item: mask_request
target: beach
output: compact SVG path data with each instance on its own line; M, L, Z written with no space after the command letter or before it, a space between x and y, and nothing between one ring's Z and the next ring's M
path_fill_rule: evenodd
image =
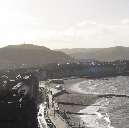
M62 111L66 111L76 113L84 113L86 112L82 110L85 110L86 106L89 106L95 103L97 99L96 95L90 94L85 94L79 87L80 83L85 82L86 79L84 78L79 78L77 79L72 79L66 80L65 79L64 84L65 82L64 87L70 94L64 94L58 97L57 102L65 102L70 103L81 104L79 105L59 105L60 110ZM69 115L70 119L71 117L71 122L75 123L75 125L82 125L86 127L87 125L85 120L83 120L83 116L77 115ZM99 108L94 106L94 110L96 110L96 112ZM88 113L87 111L86 113Z
M84 78L79 78L75 79L72 79L64 80L64 88L69 92L73 93L86 94L86 91L80 88L81 83L86 83L84 82L88 79Z
M98 100L96 99L95 103L92 104L87 107L84 108L77 112L80 113L87 113L90 115L81 115L79 116L81 121L85 122L86 126L90 127L91 128L113 128L115 127L111 126L111 122L109 118L108 113L104 112L104 108L103 106L105 105L101 105L105 102L107 106L109 104L108 100L107 103L105 100L107 99L100 99L102 100L98 99ZM70 84L72 85L70 87L69 85L70 92L74 92L83 94L88 95L89 93L87 89L87 91L81 88L80 86L83 84L85 84L86 79L77 79L76 81L72 80L71 80ZM92 92L92 94L97 94L99 93ZM103 114L100 112L103 108ZM93 87L89 88L92 90ZM91 92L90 93L91 95ZM99 106L96 106L97 105ZM96 115L93 115L94 114Z
M121 95L127 94L125 95L129 94L129 87L128 89L129 82L128 77L124 77L120 76L119 77L115 77L103 79L86 79L82 78L76 79L66 80L64 85L65 89L71 93L71 96L66 96L68 95L62 96L62 99L64 99L64 101L75 102L79 102L79 97L81 101L84 98L85 99L83 103L87 104L87 106L67 106L69 105L64 106L64 108L70 111L75 111L79 113L88 113L84 115L78 115L74 116L74 118L75 122L78 118L81 122L84 122L86 127L91 128L125 128L129 127L128 121L125 121L129 118L128 107L129 109L128 105L129 99L125 97L104 97L100 98L96 97L96 94L109 94L107 93L116 94L123 94ZM124 117L123 119L123 115L125 115Z

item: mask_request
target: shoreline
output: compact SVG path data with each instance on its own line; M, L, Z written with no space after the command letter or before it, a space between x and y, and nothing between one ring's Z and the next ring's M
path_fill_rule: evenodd
M93 93L88 93L88 91L84 90L82 89L84 88L78 87L82 84L85 83L86 80L90 80L86 78L78 78L76 79L66 80L65 79L64 84L65 82L64 87L66 90L67 91L70 93L74 93L88 95L97 95L100 93L95 93L91 92Z
M77 85L81 82L83 82L87 79L85 78L76 78L78 79L73 79L65 80L64 83L64 87L69 94L64 94L59 96L56 100L57 102L62 101L60 102L76 103L81 104L81 103L86 105L86 106L77 105L59 105L59 107L62 112L65 111L73 112L74 114L74 112L77 113L82 110L86 108L87 105L88 107L89 106L95 103L97 99L96 95L92 94L86 94L81 92L79 87ZM82 121L79 115L69 115L71 119L71 122L73 122L77 125L76 126L80 124L80 125L84 126L84 123L85 125L85 127L88 128L85 123L83 120Z
M103 111L99 111L104 108L101 105L101 102L107 102L102 100L106 100L106 98L104 99L98 98L100 99L97 99L93 102L95 103L88 104L90 105L86 107L82 106L84 107L78 107L78 108L77 112L80 113L88 113L90 114L86 116L87 115L82 115L74 117L76 118L75 121L78 119L81 121L79 122L84 122L86 126L87 127L100 128L100 127L102 124L102 128L113 128L115 127L111 126L111 123L108 113L107 113ZM88 95L89 95L91 94L88 94L88 91L87 93L85 89L83 92L82 88L78 87L80 86L80 83L82 83L86 81L86 79L84 78L79 78L75 80L71 80L65 81L65 85L64 85L66 90L71 93L74 93L87 96ZM99 121L100 119L103 123L101 124L101 123L99 124L95 121L97 120ZM93 105L97 105L97 104L101 106L93 106ZM91 95L97 95L96 94L96 93L92 94ZM95 115L90 115L91 114L97 114ZM103 124L104 122L106 124ZM105 125L107 126L104 126Z
M86 80L86 78L76 78L78 79L74 79L64 80L64 87L66 90L67 91L73 93L83 93L78 91L76 91L81 89L77 86L74 85L76 85ZM74 90L73 88L74 87Z

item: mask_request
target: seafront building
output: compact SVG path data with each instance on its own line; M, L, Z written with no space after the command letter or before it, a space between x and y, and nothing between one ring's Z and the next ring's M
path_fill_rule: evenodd
M87 76L99 77L104 76L112 76L124 74L122 75L126 74L127 76L129 69L129 61L127 60L121 60L110 62L111 61L106 62L102 62L94 60L89 60L87 64L87 62L84 63L84 62L64 64L52 64L51 68L50 66L49 66L42 69L42 71L46 71L47 78L53 79L60 78L76 76L78 77Z
M126 71L127 67L126 63L122 62L121 63L111 62L99 62L95 63L92 63L86 66L87 67L82 70L82 74L87 75L93 75L91 74L96 75L100 75L98 74L104 75L113 74L117 73L118 74L123 72Z

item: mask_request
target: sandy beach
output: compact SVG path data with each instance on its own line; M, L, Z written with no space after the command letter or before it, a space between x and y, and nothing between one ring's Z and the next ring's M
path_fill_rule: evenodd
M85 107L83 106L75 108L73 106L72 108L79 113L87 113L90 115L85 115L75 116L77 117L73 120L80 119L80 121L85 123L85 127L86 126L89 128L115 128L111 126L111 123L108 113L106 113L105 109L104 111L105 107L104 106L109 104L108 100L106 98L104 99L95 99L91 97L90 96L88 91L84 90L81 87L80 89L80 84L85 84L86 79L84 78L80 78L76 79L67 80L63 81L65 82L64 86L66 90L70 92L71 93L76 93L81 95L83 94L86 98L88 95L88 99L90 99L89 104L89 106ZM73 110L69 108L71 107L65 106L65 108L71 111ZM97 93L92 94L94 95ZM96 115L91 115L94 114ZM67 97L66 99L68 99ZM96 106L97 105L99 106Z
M79 78L75 79L72 79L64 80L64 87L68 92L72 92L79 93L77 92L81 93L85 93L83 92L82 92L78 85L80 83L86 80L85 78Z

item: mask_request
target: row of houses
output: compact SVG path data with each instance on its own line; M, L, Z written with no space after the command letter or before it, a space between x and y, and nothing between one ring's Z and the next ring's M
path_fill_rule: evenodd
M108 64L110 65L107 64L105 65L92 65L88 66L81 71L82 73L82 75L96 75L100 76L105 75L118 74L122 73L126 71L127 67L126 65L114 65Z
M23 69L19 69L12 71L8 72L7 70L7 74L10 74L10 76L15 76L11 74L18 74L20 72L21 75L23 71L24 72L33 72L33 74L37 77L39 81L51 78L55 79L57 78L61 78L75 76L79 77L86 76L95 76L93 77L108 76L106 75L110 76L122 74L122 75L127 74L128 76L129 70L129 61L127 60L120 60L112 62L106 62L92 61L92 60L87 63L81 63L83 62L77 63L71 63L61 64L57 63L51 64L45 66L33 68ZM1 73L2 76L5 73ZM12 77L11 79L13 79Z
M129 70L129 61L120 61L108 62L104 62L94 61L92 62L87 64L81 63L74 63L58 64L52 64L41 69L40 72L45 78L58 78L74 76L95 76L97 77L102 76L113 75L124 74L126 71L126 74Z

